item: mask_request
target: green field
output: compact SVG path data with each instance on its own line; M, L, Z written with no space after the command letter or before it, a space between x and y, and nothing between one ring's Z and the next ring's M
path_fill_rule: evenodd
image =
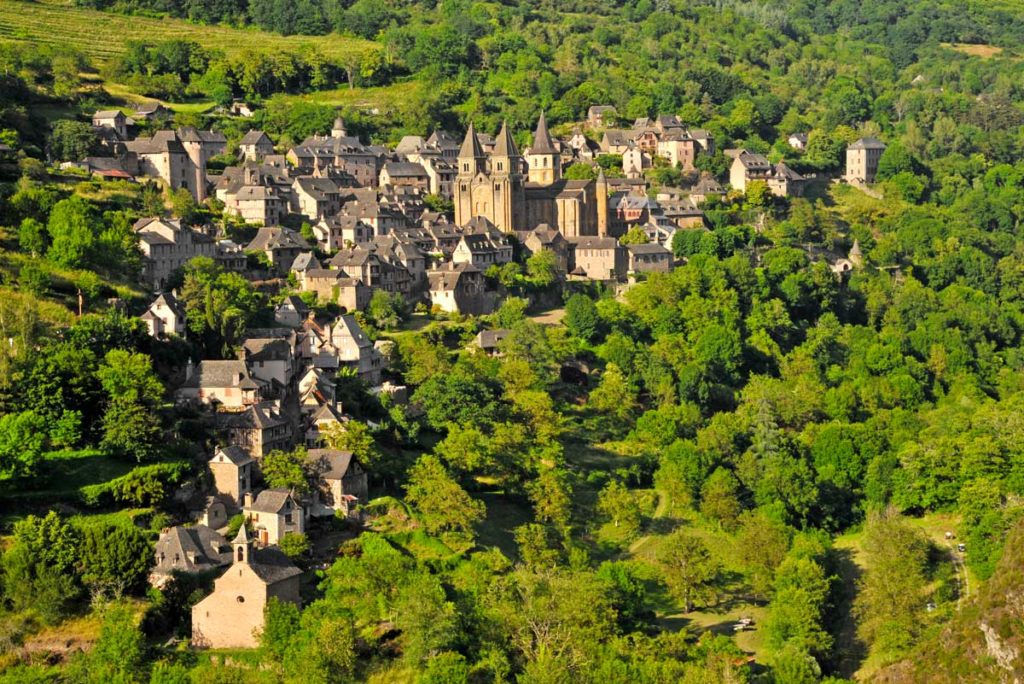
M338 59L350 54L377 48L374 42L336 36L283 36L254 29L237 29L224 26L206 26L170 18L160 19L103 12L75 7L60 0L44 0L40 2L26 2L14 0L0 0L0 40L50 45L56 47L70 47L97 61L106 61L125 51L125 43L130 40L159 41L173 39L186 39L194 41L209 49L220 50L229 55L252 49L273 53L285 51L296 52L313 49L330 59Z

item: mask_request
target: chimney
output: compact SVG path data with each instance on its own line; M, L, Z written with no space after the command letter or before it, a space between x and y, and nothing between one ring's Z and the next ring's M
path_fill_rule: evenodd
M195 367L194 369L194 364L190 356L186 362L185 377L186 381L190 379L194 373Z
M253 501L253 496L251 491L246 491L243 496L243 507L248 509L252 507Z

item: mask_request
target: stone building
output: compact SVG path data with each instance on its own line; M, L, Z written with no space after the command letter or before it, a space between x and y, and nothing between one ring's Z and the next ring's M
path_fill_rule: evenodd
M299 592L301 571L277 548L255 549L243 525L232 544L232 563L216 582L213 592L192 608L192 646L204 648L256 648L264 625L264 611L271 598L299 605L301 601Z
M874 183L877 175L879 160L886 148L885 144L876 138L869 136L858 140L848 147L846 153L846 172L844 177L847 182L854 183Z

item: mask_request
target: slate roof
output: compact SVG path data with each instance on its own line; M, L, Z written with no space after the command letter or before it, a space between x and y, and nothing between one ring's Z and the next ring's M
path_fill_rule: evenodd
M247 510L263 513L278 513L285 508L286 504L291 500L294 507L294 500L290 490L281 488L275 488L273 489L265 489L256 496L251 505L246 507Z
M851 145L848 149L858 150L861 149L885 149L886 145L876 137L870 136L859 139Z
M235 466L242 466L255 461L248 452L240 446L232 445L223 447L218 447L215 452L214 456L211 461L223 456Z
M250 566L257 576L266 584L271 585L301 574L301 570L295 566L287 556L278 547L268 546L270 547L253 549L250 556Z
M197 525L192 527L176 526L164 531L155 545L156 564L153 571L159 574L169 574L174 571L185 572L201 572L225 565L231 562L232 554L225 538L214 530L204 525Z
M266 226L260 228L255 238L246 246L245 250L257 250L262 251L280 249L296 249L309 250L309 246L298 233L282 226Z
M409 178L427 177L426 171L421 164L412 162L396 162L392 161L385 164L385 170L390 177Z
M616 249L619 245L616 239L611 237L589 236L573 236L565 238L578 249Z
M484 157L483 150L472 123L470 123L463 143L458 154L459 158L480 158Z
M185 387L210 387L214 388L227 387L238 387L242 389L258 389L259 385L252 379L244 362L240 360L202 360L192 375L184 384ZM241 380L237 380L240 375Z
M519 152L513 139L508 129L507 122L503 121L501 130L499 131L492 156L499 157L506 156L511 157L515 157L519 156Z
M241 145L255 145L265 141L271 144L273 143L263 130L249 130L242 138L239 143Z
M504 329L498 329L494 330L486 330L480 331L476 337L475 342L481 349L488 350L497 348L500 342L510 334L510 330Z
M307 462L315 467L317 473L325 480L339 480L344 478L354 460L353 454L348 451L333 449L309 449L307 453Z
M670 256L671 252L663 246L657 243L647 243L643 244L634 244L626 245L626 249L633 255L661 255Z
M544 112L542 111L539 118L530 150L530 154L557 154L554 144L549 133Z

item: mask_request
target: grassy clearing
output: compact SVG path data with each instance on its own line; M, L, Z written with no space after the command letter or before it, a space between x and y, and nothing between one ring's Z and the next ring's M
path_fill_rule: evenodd
M351 89L346 87L303 94L285 96L291 100L302 100L337 107L351 107L362 109L378 110L382 112L393 111L397 109L412 96L418 85L412 81L384 86Z
M514 559L518 558L518 548L514 540L513 531L516 527L532 521L533 517L529 506L524 503L518 503L502 493L485 493L475 496L486 504L486 517L477 530L477 541L480 546L487 547L497 547L508 557Z
M208 49L221 51L228 55L235 55L250 49L268 53L316 51L329 59L342 59L351 54L378 49L374 42L339 36L283 36L255 29L239 29L223 26L202 26L178 19L120 15L81 8L56 0L29 3L16 0L0 0L0 40L29 43L72 48L99 62L105 62L123 53L128 40L158 41L176 39L194 40Z
M944 47L966 55L987 59L998 56L1003 52L1003 48L997 46L985 44L949 43L943 43L942 46Z

